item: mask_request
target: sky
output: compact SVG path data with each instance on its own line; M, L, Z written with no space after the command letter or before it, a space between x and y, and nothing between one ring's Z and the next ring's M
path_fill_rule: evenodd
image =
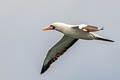
M120 30L120 9L119 0L1 0L0 3L0 80L120 80L120 36L119 38ZM47 53L48 49L50 49L54 44L60 40L63 34L55 31L48 31L44 32L40 29L51 24L55 22L62 22L70 24L87 24L101 27L105 27L103 31L95 32L98 34L107 38L116 41L113 43L108 42L93 40L89 41L85 40L80 40L76 43L62 56L54 63L51 66L42 76L40 73L44 59Z

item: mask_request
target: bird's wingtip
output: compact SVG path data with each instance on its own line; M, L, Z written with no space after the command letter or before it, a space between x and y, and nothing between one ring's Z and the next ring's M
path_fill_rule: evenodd
M104 30L104 27L103 27L99 30Z
M50 66L50 64L46 64L48 65L43 65L42 69L40 73L41 74L43 74Z
M42 70L40 73L41 74L43 74L45 71Z
M47 69L43 66L41 71L40 74L43 74Z

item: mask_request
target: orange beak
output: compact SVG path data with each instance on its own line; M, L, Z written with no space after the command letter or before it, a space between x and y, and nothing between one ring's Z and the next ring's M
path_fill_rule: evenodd
M43 31L50 30L54 29L52 28L54 27L49 26L47 27L42 28Z

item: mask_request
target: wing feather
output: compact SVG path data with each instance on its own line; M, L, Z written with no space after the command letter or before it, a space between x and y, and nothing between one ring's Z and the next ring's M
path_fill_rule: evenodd
M50 66L53 62L57 60L59 56L60 57L66 50L67 52L67 49L71 47L78 39L72 38L64 35L62 39L49 50L47 55L44 61L43 66L41 72L41 74L45 72Z
M93 32L101 30L103 30L103 28L99 29L97 28L99 27L88 25L83 24L81 25L71 27L74 29L78 29L89 32Z
M84 31L84 29L89 32L99 31L98 27L94 26L92 26L88 25L88 26L82 28Z

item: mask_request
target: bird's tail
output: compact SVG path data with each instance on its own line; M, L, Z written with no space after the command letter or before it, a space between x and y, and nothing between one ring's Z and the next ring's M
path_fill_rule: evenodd
M113 40L107 39L94 33L91 34L95 37L95 40L99 40L111 42L115 42Z
M115 42L112 40L99 37L95 37L96 40L108 41L109 42Z

